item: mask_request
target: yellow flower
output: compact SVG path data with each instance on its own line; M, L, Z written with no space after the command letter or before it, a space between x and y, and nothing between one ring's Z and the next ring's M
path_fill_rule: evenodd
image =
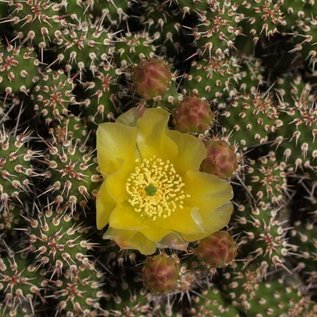
M205 148L202 142L193 136L168 129L169 113L162 109L146 109L141 117L134 108L119 117L115 123L103 123L99 125L97 132L97 153L100 170L104 180L97 196L97 228L102 229L108 224L108 228L104 235L105 239L113 239L122 248L136 249L145 254L151 254L155 252L157 247L165 247L178 248L188 242L202 239L219 230L228 224L232 211L232 189L229 183L213 175L199 172L199 167L206 154Z

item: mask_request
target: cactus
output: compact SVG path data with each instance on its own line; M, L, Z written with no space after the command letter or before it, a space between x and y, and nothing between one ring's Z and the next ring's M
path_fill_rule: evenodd
M0 175L2 180L0 187L0 211L9 212L12 207L10 207L11 203L17 203L22 205L23 201L32 190L31 176L36 176L36 173L30 161L37 156L37 152L26 148L26 144L30 139L30 133L26 132L15 135L11 132L7 132L3 125L0 132L0 144L1 148L0 163Z
M136 92L146 100L153 99L157 97L161 96L165 94L169 87L172 76L171 72L168 66L162 61L153 59L154 60L142 60L137 67L133 70L133 78L132 78L134 86Z
M133 34L129 32L125 34L125 36L122 35L116 39L114 51L115 59L116 64L124 69L132 64L132 65L137 66L142 59L147 59L155 57L155 47L153 44L154 39L146 32L144 31L136 34Z
M205 290L200 296L192 296L193 303L191 309L190 307L189 316L206 317L210 316L211 317L222 317L220 316L229 317L238 317L239 313L237 309L232 305L225 302L221 294L221 292L218 288L211 284L209 290Z
M58 144L54 145L53 143L49 144L49 153L47 154L46 163L49 169L47 171L47 178L52 179L52 184L47 191L53 194L55 203L58 204L63 202L67 204L70 210L74 211L77 204L83 209L87 209L89 199L96 196L98 185L101 180L100 174L98 172L95 158L89 148L79 143L67 142L69 143Z
M30 89L33 85L38 79L38 69L39 62L35 55L34 48L29 48L21 47L9 44L7 47L1 47L0 60L0 89L7 94L12 94L20 92L28 93Z
M143 268L143 279L146 286L148 288L154 293L164 293L176 290L180 267L177 259L163 255L157 255L153 257L149 257L146 261Z
M79 143L86 140L89 136L88 128L82 118L74 115L70 114L66 117L62 117L61 122L55 122L49 129L49 134L51 135L53 144L62 144L66 143L66 144L70 142Z
M235 98L233 98L229 109L222 114L223 118L221 120L224 133L231 133L231 138L240 144L244 150L258 144L268 143L270 135L274 133L282 124L279 115L280 111L270 95L256 93L254 94L249 94L241 95Z
M24 41L30 41L42 49L47 48L54 37L54 33L62 27L64 21L60 15L60 5L47 0L43 1L35 0L10 0L8 3L9 11L8 22L12 22L17 33L17 37Z
M230 50L234 48L235 39L241 31L238 24L245 16L236 12L239 5L232 3L229 1L224 1L223 5L216 5L205 12L198 14L199 22L193 32L198 53L205 57L210 57L216 54L216 55L221 56L228 55Z
M175 110L173 115L176 129L182 132L202 133L209 129L213 124L214 119L214 115L210 109L210 107L208 103L195 96L184 98L177 106Z
M37 309L37 305L44 301L41 292L44 286L44 278L30 262L21 256L16 256L9 254L8 256L0 259L0 291L3 291L3 294L0 306L0 311L3 315L12 316L32 316Z
M224 286L228 297L232 300L232 304L245 313L252 316L258 314L280 316L287 316L291 315L296 316L312 316L313 312L316 311L310 300L297 286L295 281L289 276L267 282L262 282L259 273L260 267L256 270L253 266L247 269L241 269L237 272L228 273L226 277L228 280ZM290 284L291 280L294 284Z
M316 227L317 223L317 132L316 65L317 61L316 0L163 0L2 0L0 6L0 316L36 317L77 316L138 316L143 317L234 316L315 317L317 313ZM171 213L179 207L179 215L169 222L152 216L150 226L147 218L135 218L142 214L150 216L151 210L169 218L168 213L158 211L167 198ZM100 142L99 126L112 131L105 142ZM216 208L226 197L233 197L224 207ZM160 114L160 119L148 116L150 112ZM210 235L209 230L214 226L220 230ZM142 166L142 175L136 171L135 166ZM211 197L207 191L210 186L214 191Z
M41 74L41 79L35 86L32 92L31 96L34 100L34 109L43 115L47 124L49 124L55 120L60 121L63 115L67 118L68 111L67 107L70 103L74 102L74 98L72 94L72 91L74 87L73 81L71 78L67 78L62 70L54 71L49 69L43 74Z
M104 29L96 22L94 23L84 21L76 25L68 25L64 28L55 32L54 42L56 43L58 56L56 61L66 63L67 70L78 69L82 77L82 72L90 70L94 72L98 67L101 62L106 60L111 52L111 43L113 35Z
M119 26L121 22L125 22L127 20L128 16L127 12L130 7L131 7L133 2L132 0L128 0L124 1L121 0L114 2L111 0L101 1L103 0L96 0L93 4L93 9L94 13L98 16L103 16L106 21L107 22L112 25Z
M235 148L223 139L215 139L206 139L204 142L206 146L207 152L206 158L202 162L200 168L201 171L211 174L216 175L221 178L228 178L232 177L237 170L239 166L238 161L238 157Z
M118 79L121 72L120 70L116 70L112 65L107 63L100 66L98 70L95 74L93 81L88 81L83 83L83 86L89 95L83 102L84 106L83 115L89 123L97 124L111 119L117 111L119 104L119 90Z
M15 236L15 233L14 228L18 227L21 223L22 217L21 218L22 212L21 207L18 206L11 203L10 203L7 208L0 211L0 235L5 237L6 238L8 237L7 236L11 235Z
M99 288L102 286L102 273L95 268L93 264L88 265L90 266L84 265L77 266L72 264L69 269L64 274L63 279L59 279L55 281L52 281L52 287L54 291L54 296L58 302L57 307L57 312L60 314L67 311L67 316L74 316L92 314L99 314L102 310L99 301L105 296L104 292Z
M73 263L84 264L88 261L87 251L93 248L93 244L87 241L84 234L87 232L87 228L80 226L79 222L74 219L70 215L63 213L63 208L60 207L60 210L53 210L49 207L35 219L26 219L29 224L27 235L27 245L24 250L24 252L36 255L36 259L33 264L37 267L47 267L47 271L52 272L53 275L59 276L73 264Z
M234 84L241 76L239 72L239 66L235 57L228 58L224 58L216 56L212 56L211 59L204 59L197 61L193 61L191 67L190 72L184 75L183 90L185 94L194 94L211 101L222 100L220 99L231 94L235 94Z
M203 261L208 264L212 268L216 268L226 266L224 265L229 264L233 261L237 254L237 247L235 242L228 232L224 231L219 231L206 238L202 239L199 243L197 247L193 251L196 256Z

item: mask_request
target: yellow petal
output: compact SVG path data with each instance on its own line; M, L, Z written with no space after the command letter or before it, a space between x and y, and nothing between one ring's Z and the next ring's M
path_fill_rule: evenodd
M233 207L232 203L229 201L224 204L213 210L211 210L207 208L202 208L200 211L200 215L201 215L204 227L209 234L211 234L220 230L224 227L227 226L230 220L231 214L232 216Z
M202 233L188 234L182 234L182 236L186 241L191 242L203 239L209 236L211 234L207 232L200 232Z
M156 156L166 160L168 159L172 161L175 159L178 153L178 148L174 141L167 135L167 125L169 118L169 113L165 110L158 108L151 109L147 109L142 116L137 122L138 135L137 136L137 143L138 149L142 158L150 158Z
M205 229L200 225L202 224L195 222L195 220L193 217L193 211L196 209L192 207L185 207L182 209L180 209L173 213L167 218L159 222L159 223L162 227L178 233L188 233L188 234L200 232Z
M140 216L133 208L128 202L126 202L121 204L116 206L116 207L112 212L109 218L109 226L116 229L119 229L135 231L137 230L140 231L144 229L146 229L147 225L143 223Z
M120 248L125 249L135 249L139 251L145 255L150 255L156 252L156 243L147 239L144 235L138 232L134 231L130 231L115 229L110 227L105 233L103 237L105 239L112 239L118 244Z
M96 217L97 227L99 230L106 226L108 222L110 214L115 207L116 205L109 195L106 188L106 184L104 180L97 194L96 203Z
M134 169L134 165L132 161L131 163L132 164L123 166L121 169L117 170L113 173L106 177L105 181L104 181L109 195L115 202L119 204L127 200L128 200L129 196L126 190L126 183L129 176L131 172Z
M173 163L179 173L183 174L189 170L195 171L199 171L200 165L202 161L206 156L206 149L202 141L195 137L194 136L176 131L169 130L168 134L171 138L178 146L178 155Z
M137 157L136 138L137 133L135 128L126 126L120 123L112 123L109 122L100 124L97 130L97 152L98 162L100 169L101 174L105 177L107 175L113 172L127 164L131 164L131 162L135 162Z
M142 112L138 110L138 108L137 107L133 107L124 113L119 116L116 120L117 123L121 123L128 126L135 127L138 119L142 116Z
M215 209L232 199L233 195L232 187L228 182L217 177L217 176L205 173L188 171L185 175L184 180L185 185L184 190L191 197L185 202L194 207Z
M183 251L187 251L188 247L188 242L184 240L182 236L180 234L173 232L163 238L158 244L159 247L162 248L170 248Z
M171 232L172 231L159 227L155 226L155 222L152 222L152 224L150 219L149 221L151 222L147 222L148 225L147 226L145 229L141 230L141 233L148 239L152 241L158 242L161 240Z
M220 207L212 210L204 209L205 210L200 209L199 214L199 218L201 219L204 229L201 233L189 234L183 234L183 238L188 241L195 241L200 240L210 235L215 232L219 231L229 223L233 208L232 202L228 202Z

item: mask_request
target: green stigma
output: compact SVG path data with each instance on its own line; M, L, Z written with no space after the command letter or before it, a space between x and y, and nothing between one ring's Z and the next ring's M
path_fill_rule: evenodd
M153 196L155 195L157 191L157 187L156 187L152 184L148 185L146 188L145 186L145 191L147 196Z

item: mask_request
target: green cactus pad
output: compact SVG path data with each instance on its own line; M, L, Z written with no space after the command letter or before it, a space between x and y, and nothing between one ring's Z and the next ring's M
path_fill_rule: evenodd
M106 311L101 308L100 300L106 296L101 287L104 284L102 279L103 275L95 266L93 262L85 265L71 265L69 269L65 273L63 277L53 282L51 286L54 291L54 296L58 302L56 310L61 315L65 313L70 317L81 316L97 316Z
M240 265L236 272L226 274L227 280L223 285L224 293L238 309L249 317L254 316L274 316L278 317L299 316L313 316L316 309L308 296L304 294L300 287L300 281L292 280L292 276L288 275L287 277L283 278L274 277L272 280L264 281L261 275L261 267L256 269L251 265L244 269Z
M16 135L10 133L2 126L0 130L0 181L0 211L3 210L10 212L10 202L22 204L26 196L26 194L31 192L31 181L30 177L35 176L35 172L31 163L31 160L37 156L37 152L26 148L26 144L29 140L31 136L27 132Z
M200 55L205 57L210 58L216 54L221 56L228 55L230 50L234 48L234 44L236 36L243 32L237 24L244 18L243 14L239 14L236 12L238 7L237 5L226 0L222 6L216 6L198 15L199 21L196 28L192 31L195 39L195 44Z
M257 200L258 204L273 204L271 205L281 204L285 201L286 197L285 196L287 192L287 183L285 170L287 165L283 162L278 162L276 157L275 152L270 152L268 156L260 157L257 161L251 160L247 169L246 181L248 190L251 194Z
M183 93L189 95L194 94L206 99L209 101L216 101L231 94L236 94L234 87L234 83L240 78L239 67L237 59L233 57L231 58L212 57L211 59L205 59L198 61L193 61L189 73L185 74L183 84Z
M0 236L4 236L6 239L6 236L14 236L16 232L13 230L21 224L21 220L22 218L21 216L22 212L21 207L15 205L11 203L9 203L7 207L3 210L0 206Z
M181 40L182 31L180 9L174 7L171 3L154 0L155 1L144 1L140 9L144 10L143 15L139 19L141 24L144 25L145 29L153 39L153 43L156 47L156 54L166 56L169 61L174 60L181 51L182 49Z
M49 128L49 134L50 134L54 144L66 144L70 142L76 143L80 143L86 140L89 136L88 128L82 118L71 114L66 117L62 118L61 122L57 122Z
M202 293L197 296L192 296L192 306L189 311L189 316L202 317L240 317L238 310L234 306L229 304L225 302L221 293L219 289L215 285L211 284L208 290L204 290Z
M43 267L52 274L59 276L73 264L79 265L87 262L88 258L87 251L93 248L94 244L89 242L84 235L88 229L80 225L78 221L75 217L63 212L62 207L57 208L49 207L46 210L39 214L38 218L30 219L26 219L29 224L27 234L27 245L24 250L27 253L36 255L36 259L33 264L37 267Z
M278 82L277 90L279 94L280 103L283 110L281 113L280 119L283 124L279 130L279 134L276 138L273 146L289 165L289 169L294 170L305 167L309 169L316 169L317 163L316 137L317 135L317 109L315 105L316 97L311 85L302 81L301 76L291 81L287 78ZM290 95L284 95L290 91Z
M119 26L121 23L126 21L128 17L128 12L127 14L128 9L133 5L134 0L115 0L117 1L109 0L95 0L93 4L93 10L94 14L100 16L104 19L106 23L112 25Z
M282 28L286 23L284 13L282 9L283 1L263 0L256 0L252 2L240 0L241 4L238 11L245 15L245 20L243 26L243 33L253 37L253 41L256 42L258 41L260 37L272 37L280 32Z
M0 46L0 90L8 94L22 92L27 93L33 85L38 79L38 68L39 62L36 56L33 48L28 47L28 48L16 46L11 44L6 47Z
M60 14L61 5L47 0L8 0L9 12L9 18L13 25L17 33L17 37L25 41L29 41L40 47L42 49L46 48L55 36L55 32L59 30L63 24L63 19Z
M15 256L11 255L9 256L0 258L0 313L4 316L17 316L15 317L24 316L36 316L35 313L38 305L44 302L41 292L44 286L43 282L44 278L34 265L31 264L27 259L23 258L19 255Z
M86 209L89 200L95 197L101 181L101 175L98 173L96 159L91 150L84 146L76 143L69 142L62 145L58 144L49 144L49 152L46 157L48 169L47 172L47 178L51 179L52 184L48 191L51 192L56 203L64 202L73 212L77 203L82 209Z
M279 117L279 107L274 102L271 96L267 94L255 93L251 94L240 95L234 98L230 104L229 108L225 112L221 114L220 120L223 126L223 132L231 135L231 140L238 142L242 147L242 149L246 149L256 145L265 143L270 140L270 134L274 134L282 124L282 123Z
M115 61L117 65L124 69L131 64L135 66L139 64L139 62L143 59L153 58L155 55L155 47L153 44L153 40L147 32L143 32L135 34L128 32L123 36L117 37L114 46Z
M34 109L44 117L46 123L49 124L53 121L61 121L63 117L67 117L68 111L67 106L74 101L74 97L72 91L74 87L73 80L65 75L62 70L54 71L50 69L41 74L39 82L37 83L32 91L31 97L34 101Z
M83 103L84 105L83 116L89 123L93 123L95 126L99 123L104 122L114 117L114 114L118 112L119 103L118 99L119 91L119 85L118 81L121 71L110 64L104 64L100 66L94 77L92 81L82 83L89 97L85 99Z
M98 65L103 61L107 61L111 52L112 40L113 34L107 31L97 22L95 23L84 21L76 25L69 25L61 30L55 32L55 37L54 42L57 46L57 52L58 54L57 61L66 63L67 69L78 69L81 73L85 70L97 71Z

